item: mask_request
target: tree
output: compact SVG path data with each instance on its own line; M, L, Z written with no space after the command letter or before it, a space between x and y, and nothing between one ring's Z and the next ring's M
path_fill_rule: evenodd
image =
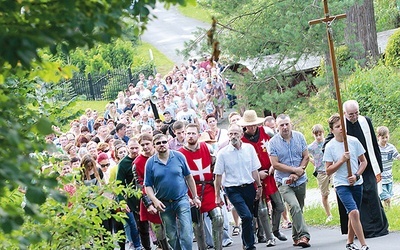
M133 2L125 0L73 1L23 0L8 2L0 7L0 21L2 25L2 32L0 36L0 68L0 107L2 111L0 118L0 142L2 146L0 150L0 158L2 162L0 169L0 208L1 213L0 222L0 235L12 232L23 224L26 215L34 216L35 223L40 223L42 216L39 205L45 203L49 195L58 202L65 201L65 197L58 192L55 176L41 174L42 169L38 157L47 148L43 137L53 132L51 126L55 116L59 115L63 111L53 105L52 99L54 92L49 90L57 90L56 83L63 79L71 77L74 67L63 66L57 61L44 60L40 55L40 49L48 49L55 54L59 45L64 53L80 47L91 47L97 42L109 42L112 38L121 36L126 20L134 20L134 29L137 34L143 31L149 19L153 18L148 9L155 7L156 0L137 0ZM27 203L23 212L18 201L13 198L18 187L26 188ZM171 4L180 4L193 3L195 0L158 0L167 7ZM36 238L44 237L45 232ZM28 242L33 239L20 239Z
M300 70L296 64L303 62L311 56L324 56L327 49L325 27L321 25L310 27L307 21L324 16L321 1L305 1L283 0L277 1L269 0L265 1L254 0L242 2L238 8L228 16L218 16L217 31L214 37L220 42L221 58L221 64L244 63L256 76L252 81L244 82L245 85L256 85L258 95L253 95L248 92L240 92L240 96L254 96L255 99L250 99L244 103L245 99L238 99L242 106L251 106L259 110L269 109L275 113L284 112L286 108L305 100L311 86L309 82L300 82L296 85L299 90L293 90L293 94L285 93L292 87L292 79L288 76ZM330 9L332 13L341 13L353 4L353 0L341 1L330 1ZM344 37L342 31L345 24L339 21L333 23L332 28L335 34L335 41L341 43ZM211 53L210 48L192 41L187 44L187 50L182 50L184 54L195 49L202 49L201 53ZM268 103L279 103L287 105L278 105L278 110L260 103L259 96L264 96ZM212 11L222 12L216 6ZM252 88L243 88L246 91ZM234 8L226 7L230 10Z
M270 96L267 101L277 103L286 103L286 107L292 106L304 100L304 96L308 93L301 93L295 97L284 94L281 89L289 90L291 83L287 76L301 70L296 64L302 64L311 56L326 57L327 46L325 25L319 25L309 26L307 21L323 17L322 1L307 1L285 0L276 1L270 0L265 1L253 0L240 3L234 1L235 11L230 7L230 3L223 3L230 12L228 16L216 15L218 19L218 29L214 37L220 42L221 58L221 64L244 63L256 75L256 79L245 84L256 84L258 90ZM340 14L361 1L359 0L329 0L329 7L331 14ZM334 20L330 23L336 47L345 43L344 35L345 21ZM182 50L183 54L198 48L202 53L211 53L210 47L195 42L201 39L197 39L186 44L187 50ZM211 6L216 13L225 13L222 6L213 3L205 6ZM301 82L298 87L303 90L310 89L310 84ZM259 101L258 96L254 96L257 98L241 105L251 105ZM362 29L370 26L370 23L364 22L357 28ZM332 82L331 78L325 78L325 84ZM284 112L284 106L274 112ZM270 107L256 106L260 110ZM366 21L374 22L373 16ZM244 91L241 96L250 96ZM201 4L210 2L205 0L199 3ZM266 81L266 79L276 79L273 81ZM374 42L371 37L369 44ZM207 31L202 31L202 36ZM238 101L243 102L244 98ZM368 10L372 10L370 5Z
M351 6L347 12L347 26L345 31L346 43L349 47L352 52L352 54L356 59L365 61L361 64L365 65L366 59L371 58L374 60L377 60L379 56L379 52L378 48L376 28L374 9L374 4L373 0L364 0L359 3L357 2L352 6Z

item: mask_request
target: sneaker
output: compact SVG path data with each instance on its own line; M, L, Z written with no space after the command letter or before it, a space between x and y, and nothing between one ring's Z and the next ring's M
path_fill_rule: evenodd
M262 237L258 237L258 243L266 243L267 241L266 237L264 236L260 236Z
M276 237L281 241L285 241L287 240L286 236L279 231L275 231L274 233L273 231L274 236Z
M325 223L329 223L331 220L332 222L333 216L331 215L327 217Z
M226 247L227 247L231 245L232 245L233 241L231 240L230 240L221 246Z
M347 245L346 243L346 249L349 250L359 250L359 248L356 244L352 243L348 243Z
M273 239L268 239L267 242L266 246L269 247L275 246L276 245L276 241L275 238L271 238Z
M366 245L365 245L361 247L361 250L369 250L369 247Z

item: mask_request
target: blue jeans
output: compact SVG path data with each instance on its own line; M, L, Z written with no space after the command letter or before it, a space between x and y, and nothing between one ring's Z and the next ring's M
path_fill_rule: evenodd
M127 213L125 214L129 217L127 218L126 219L126 225L128 225L129 233L127 229L126 233L131 237L132 241L132 242L135 248L137 248L141 246L139 234L134 216L132 212Z
M169 243L173 250L178 250L182 249L185 250L192 250L193 240L193 231L191 214L189 201L188 196L185 196L180 199L175 201L170 202L166 201L162 201L165 206L166 206L165 211L160 213L160 216L165 227L166 235Z
M244 187L225 187L225 191L230 201L235 208L242 221L242 236L241 234L243 245L248 249L254 249L254 245L255 241L254 236L253 219L254 207L253 209L254 204L254 200L256 195L256 191L253 184L251 184Z

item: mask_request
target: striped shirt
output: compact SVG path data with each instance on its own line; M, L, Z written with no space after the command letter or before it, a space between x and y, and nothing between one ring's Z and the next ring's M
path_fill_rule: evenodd
M387 143L385 147L382 147L379 145L382 160L383 170L381 174L382 180L382 184L388 184L393 182L392 168L394 159L399 157L399 154L397 150L393 144Z

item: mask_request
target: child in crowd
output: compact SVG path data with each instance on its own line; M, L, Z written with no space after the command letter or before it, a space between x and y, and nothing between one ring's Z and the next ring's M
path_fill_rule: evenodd
M313 175L317 178L318 185L321 193L322 198L322 202L325 212L327 216L326 223L330 222L332 219L328 198L330 193L329 187L331 180L331 176L327 175L324 164L322 160L323 154L322 150L324 142L324 130L322 124L317 124L312 127L312 133L315 140L308 146L308 150L310 154L310 162L315 166Z
M384 126L377 127L377 132L378 142L381 154L383 169L381 174L382 180L382 193L380 193L380 198L383 202L386 207L390 208L391 198L393 195L393 181L392 168L394 159L400 159L400 156L397 150L393 144L388 143L390 137L388 128Z

